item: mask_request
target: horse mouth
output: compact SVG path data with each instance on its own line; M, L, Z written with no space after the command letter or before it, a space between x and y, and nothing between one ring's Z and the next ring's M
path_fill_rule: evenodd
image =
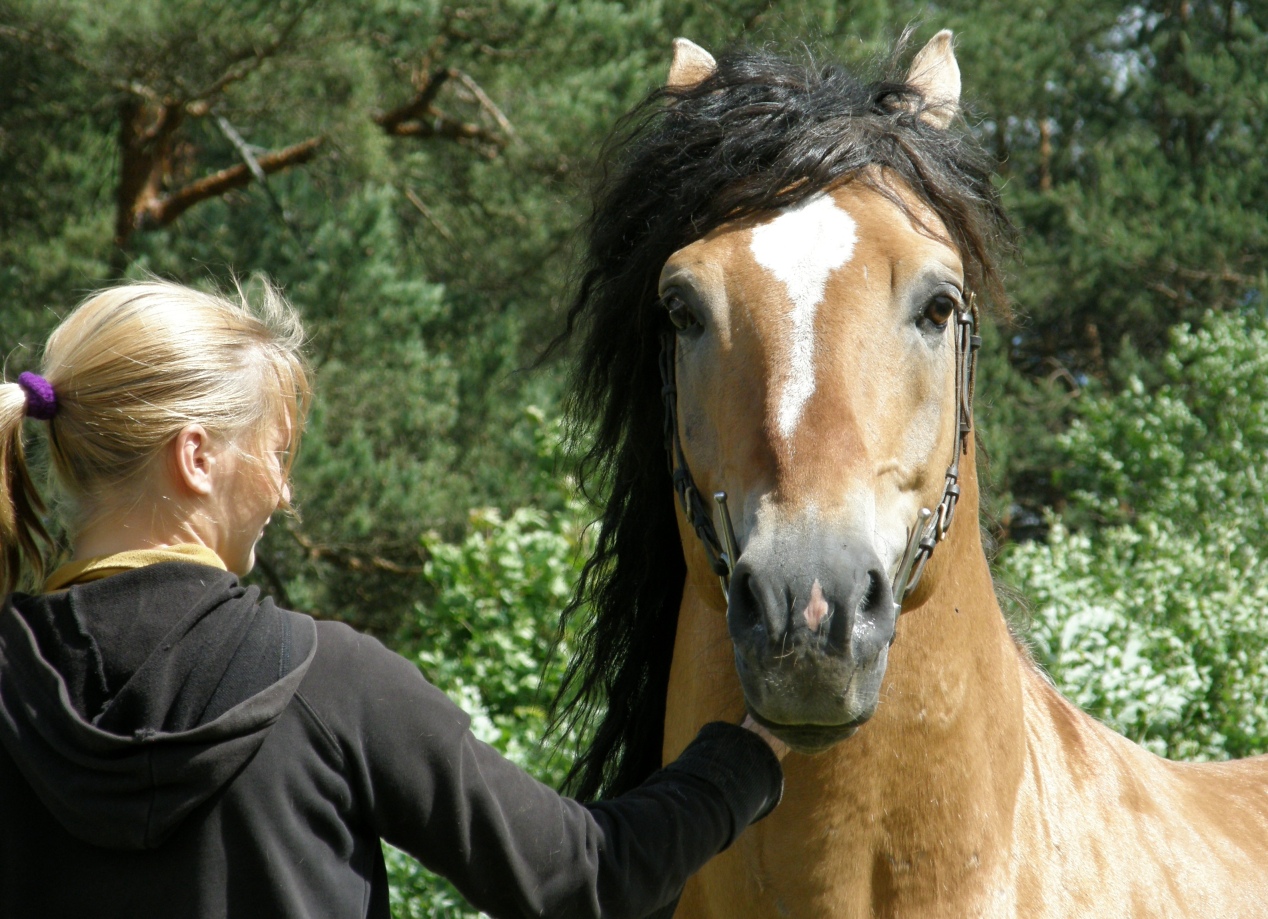
M750 709L750 716L776 737L796 752L803 754L817 754L825 751L838 743L851 737L869 717L864 717L845 723L834 725L806 724L785 724L769 721Z

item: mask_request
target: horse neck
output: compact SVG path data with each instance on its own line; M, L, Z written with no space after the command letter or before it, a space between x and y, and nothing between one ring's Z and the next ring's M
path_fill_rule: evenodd
M786 801L771 818L754 828L754 840L786 833L815 838L814 825L836 851L846 847L867 866L884 856L898 863L916 853L962 852L965 860L986 859L994 846L1006 846L1023 763L1023 723L1019 656L996 601L978 526L978 487L972 446L963 466L962 495L954 523L932 557L900 620L876 714L851 738L816 756L789 755L785 761ZM689 572L680 615L667 708L665 754L671 757L681 750L702 723L719 718L739 721L745 709L727 635L723 597L693 537L684 536Z
M962 496L948 536L936 549L919 584L900 615L877 713L854 737L828 753L835 760L811 765L839 774L847 761L887 794L903 796L906 788L921 788L941 796L939 809L951 817L950 801L958 800L982 814L995 810L1006 812L1015 798L1023 763L1024 716L1021 681L1022 659L998 605L978 523L979 494L973 444L962 464ZM923 814L922 825L928 827L938 822Z

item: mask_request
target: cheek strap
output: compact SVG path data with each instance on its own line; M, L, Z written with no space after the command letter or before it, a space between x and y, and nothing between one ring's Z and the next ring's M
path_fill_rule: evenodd
M936 545L944 539L951 524L961 491L958 483L960 457L967 454L969 437L972 430L972 410L977 358L982 338L977 334L978 312L974 294L969 291L966 307L957 309L955 335L957 427L957 440L951 463L947 470L943 494L935 510L921 508L893 582L893 592L897 609L901 612L903 600L918 584Z
M672 482L685 518L703 545L711 570L718 576L724 595L729 595L729 581L737 558L734 533L726 503L726 492L717 492L714 497L721 513L727 544L725 548L719 539L711 514L695 484L686 460L678 430L676 375L676 334L671 328L662 332L659 362L664 410L664 439Z

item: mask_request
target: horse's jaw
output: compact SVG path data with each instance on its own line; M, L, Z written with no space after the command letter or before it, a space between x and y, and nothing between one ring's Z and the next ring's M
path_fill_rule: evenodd
M750 707L748 711L753 718L795 752L810 755L822 753L853 736L862 724L869 720L876 707L874 704L868 713L851 722L838 725L792 724L772 722Z

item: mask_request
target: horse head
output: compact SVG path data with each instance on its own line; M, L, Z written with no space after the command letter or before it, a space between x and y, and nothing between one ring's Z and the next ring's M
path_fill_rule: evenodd
M670 255L659 276L659 297L674 330L666 345L676 430L677 475L705 494L725 492L734 524L732 553L712 549L729 570L726 620L746 705L754 717L797 750L813 753L848 737L875 712L908 580L907 566L921 536L937 539L939 523L926 524L920 509L940 507L947 497L948 468L962 448L958 379L964 378L961 327L972 316L965 267L958 246L934 208L888 168L871 164L784 208L723 223ZM928 128L945 129L959 101L959 74L948 33L942 32L917 55L906 80L926 102L920 114ZM670 79L671 88L707 80L712 60L704 50L679 40ZM681 527L685 545L695 538L701 510L685 501ZM732 521L717 517L715 530L726 533Z
M631 110L609 142L587 234L585 266L567 321L579 338L571 414L589 433L580 474L606 492L602 528L564 620L583 623L569 675L558 697L557 719L598 717L592 741L572 772L580 795L623 792L682 749L705 720L739 717L744 707L799 751L819 751L851 735L877 708L882 681L908 646L890 650L900 609L922 605L973 525L957 524L918 586L903 600L945 528L955 499L955 460L966 446L964 501L973 504L972 445L958 430L968 419L956 406L972 365L960 360L972 339L970 291L999 291L991 250L1007 225L992 180L993 160L953 124L961 85L949 33L942 32L901 69L896 59L873 80L836 65L791 61L763 50L736 49L717 59L686 40L677 41L668 84ZM726 491L736 546L727 546L727 517L707 496ZM669 448L668 465L657 457L657 441Z

